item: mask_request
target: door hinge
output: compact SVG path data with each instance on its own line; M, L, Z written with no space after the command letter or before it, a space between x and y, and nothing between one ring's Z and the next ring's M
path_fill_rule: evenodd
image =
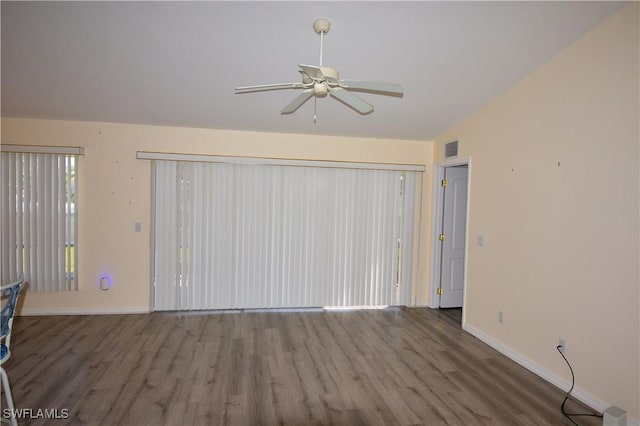
M438 287L437 293L438 295L442 295L443 294L443 290L441 286L439 289Z
M439 235L439 240L441 241L445 241L445 234L443 233Z
M448 186L447 185L447 180L445 179L444 178L441 182L441 186L444 187Z

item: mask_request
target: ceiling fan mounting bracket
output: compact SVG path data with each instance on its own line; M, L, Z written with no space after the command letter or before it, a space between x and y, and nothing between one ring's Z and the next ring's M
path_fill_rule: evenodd
M322 18L314 21L313 26L314 31L319 35L323 33L326 34L328 33L331 27L331 22L327 19Z

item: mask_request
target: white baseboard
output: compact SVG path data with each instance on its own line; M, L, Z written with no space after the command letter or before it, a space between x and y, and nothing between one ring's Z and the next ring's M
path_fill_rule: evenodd
M16 315L21 316L36 316L59 315L103 315L126 314L138 314L149 313L150 311L149 307L126 307L104 308L105 307L89 308L84 307L82 308L63 307L59 308L24 308Z
M463 329L501 353L540 377L566 392L571 386L570 381L566 380L526 357L499 342L490 336L470 325L463 324ZM601 413L612 405L583 389L578 386L575 386L571 395L588 406ZM640 426L640 422L627 414L627 426Z

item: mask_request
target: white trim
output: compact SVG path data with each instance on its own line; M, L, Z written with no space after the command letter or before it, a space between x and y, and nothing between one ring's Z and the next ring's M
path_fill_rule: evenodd
M76 155L84 155L84 147L60 146L47 146L25 145L21 145L1 144L0 149L2 152L29 153L61 154Z
M439 308L438 288L437 284L439 280L441 272L441 251L439 247L440 242L438 238L442 228L443 214L443 189L441 185L441 181L444 177L444 168L465 165L468 167L467 188L466 212L465 225L465 249L464 272L462 325L466 320L465 310L467 290L466 292L467 281L469 241L470 241L469 232L470 205L471 189L472 165L471 157L463 157L461 158L451 158L441 162L434 164L433 174L432 219L431 257L429 298L428 307L435 309Z
M463 324L462 328L472 335L507 357L548 382L566 392L571 386L571 382L552 372L544 367L496 340L492 337L472 326L467 324ZM601 413L613 404L604 401L579 386L575 386L571 396L587 405L600 413ZM639 426L638 420L631 417L627 413L627 422L628 426Z
M410 286L411 284L411 298L412 304L406 306L417 306L417 302L418 298L417 293L416 279L419 275L420 265L422 257L422 248L423 244L422 239L423 228L422 224L423 199L423 194L424 176L420 176L416 178L415 192L414 223L412 272ZM421 305L426 307L426 302Z
M455 157L457 158L451 158L444 160L441 162L436 163L435 166L440 167L450 167L464 165L469 165L471 162L471 157L459 157L461 158Z
M441 256L440 243L438 237L441 232L443 216L443 196L441 182L444 176L444 167L435 165L433 171L432 223L431 238L431 262L429 298L428 308L439 309L438 284L441 271Z
M284 159L276 158L220 156L212 155L187 154L138 151L136 151L136 159L147 160L191 161L200 162L227 163L249 165L253 164L304 167L338 168L353 169L361 169L384 170L425 172L425 166L417 164L401 164L333 161L315 160Z
M471 240L469 233L470 225L471 200L472 184L472 162L470 156L464 159L467 166L467 191L465 227L465 249L463 293L462 325L466 323L466 309L463 308L467 305L467 299L468 291L467 293L469 253L469 244Z
M156 207L156 171L157 163L153 162L151 165L151 192L149 225L150 232L149 233L149 251L150 255L149 270L149 300L150 312L155 312L154 299L155 301L155 270L156 254L155 250L156 242Z
M127 314L143 314L150 313L149 307L121 307L107 308L103 307L87 308L79 308L64 307L60 308L24 308L19 311L19 316L41 316L64 315L104 315Z

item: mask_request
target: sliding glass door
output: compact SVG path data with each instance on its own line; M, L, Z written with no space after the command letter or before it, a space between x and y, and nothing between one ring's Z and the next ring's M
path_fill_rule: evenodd
M154 164L154 310L161 310L368 306L403 305L410 303L416 172L407 171L214 163L156 160Z

